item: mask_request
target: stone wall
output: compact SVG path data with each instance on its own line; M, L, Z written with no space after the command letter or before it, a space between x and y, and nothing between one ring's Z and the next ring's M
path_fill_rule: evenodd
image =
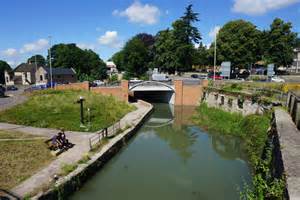
M206 102L209 107L213 107L220 108L226 111L231 112L235 112L240 113L245 116L247 115L254 114L262 114L263 112L263 108L257 103L251 101L253 100L245 99L241 97L234 96L226 94L223 94L219 92L205 92L204 96L203 101Z
M298 95L292 92L289 92L288 95L287 101L287 105L288 111L292 118L292 119L296 125L299 130L300 128L300 97L296 96Z

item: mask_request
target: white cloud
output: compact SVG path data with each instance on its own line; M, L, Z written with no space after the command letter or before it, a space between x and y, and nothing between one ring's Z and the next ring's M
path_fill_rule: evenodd
M219 31L221 27L219 26L215 26L214 28L210 30L209 35L209 37L214 39L216 34L218 34Z
M24 45L23 46L20 51L20 53L24 53L33 52L39 51L44 49L49 45L49 41L46 39L40 39L32 43L28 43Z
M84 50L88 49L95 50L95 45L91 44L81 43L79 43L75 45L79 46L78 47Z
M16 49L12 48L8 48L8 49L2 51L2 53L4 56L11 57L17 56L18 52Z
M151 25L157 23L159 18L160 12L159 8L153 5L148 4L144 4L144 5L137 1L136 1L126 9L124 11L114 10L112 14L116 16L128 17L126 18L128 18L130 22L144 24Z
M299 0L235 0L234 4L232 8L232 11L249 15L261 15L271 10L276 10L281 8L286 7L295 3L299 2Z
M121 47L122 44L118 36L118 35L117 31L106 31L106 33L98 38L98 42L102 45L108 46L113 48L117 48Z

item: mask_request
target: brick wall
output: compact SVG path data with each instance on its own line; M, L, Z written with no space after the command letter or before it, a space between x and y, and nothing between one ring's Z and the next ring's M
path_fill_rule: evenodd
M99 93L105 95L110 95L114 96L120 100L127 101L128 101L128 81L125 80L121 81L121 86L111 87L92 87L90 88L92 92Z
M55 86L55 89L58 90L89 90L89 82L87 81L83 82L77 83L66 84L60 85Z
M201 99L203 94L203 87L200 83L200 85L184 85L183 81L181 80L175 80L174 83L176 95L175 93L175 105L179 105L194 106L199 105Z

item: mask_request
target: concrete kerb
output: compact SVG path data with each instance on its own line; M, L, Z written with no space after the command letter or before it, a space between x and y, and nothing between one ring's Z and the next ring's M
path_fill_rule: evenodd
M137 131L153 110L153 106L147 102L139 101L138 103L144 107L144 112L137 118L132 120L131 124L132 126L121 133L117 135L113 138L109 140L109 143L105 145L102 149L91 157L91 159L84 164L79 164L77 168L72 172L66 176L61 178L57 180L54 186L45 193L40 193L31 199L58 199L63 198L68 196L78 189L92 176L108 162L114 155L118 153L130 138L134 136Z

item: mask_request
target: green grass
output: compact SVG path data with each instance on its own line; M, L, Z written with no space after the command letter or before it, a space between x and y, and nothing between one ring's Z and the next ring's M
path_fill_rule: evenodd
M193 118L194 122L201 126L209 132L235 136L240 137L245 141L245 148L246 152L249 156L250 161L254 161L254 157L253 159L252 156L259 156L264 146L265 142L267 138L267 131L269 127L270 123L270 117L268 114L262 115L255 115L243 116L238 113L230 113L217 108L212 108L208 107L206 103L202 103L197 110L197 114Z
M34 138L38 136L26 134L22 132L7 130L0 130L0 139L25 139Z
M64 176L65 176L74 171L78 166L77 164L63 164L61 168L61 175Z
M99 130L112 124L120 119L127 113L134 109L133 107L126 103L117 100L111 96L105 96L86 91L75 91L69 90L65 91L48 90L44 91L35 92L29 96L29 100L22 104L0 113L0 121L37 127L50 128L63 128L67 130L78 131L87 131L86 129L80 128L80 106L76 102L81 95L85 98L84 105L85 121L85 125L87 125L88 115L87 108L90 108L90 113L91 125L88 131L94 131Z
M43 140L33 140L29 141L0 141L0 163L1 168L0 173L0 189L10 189L15 186L19 184L26 179L51 162L54 158L51 154ZM13 135L11 138L15 139L19 138L16 136L20 133L9 132ZM7 137L8 132L4 133L4 135L2 130L0 135ZM26 137L33 137L35 136L29 135ZM22 135L21 138L25 138Z

